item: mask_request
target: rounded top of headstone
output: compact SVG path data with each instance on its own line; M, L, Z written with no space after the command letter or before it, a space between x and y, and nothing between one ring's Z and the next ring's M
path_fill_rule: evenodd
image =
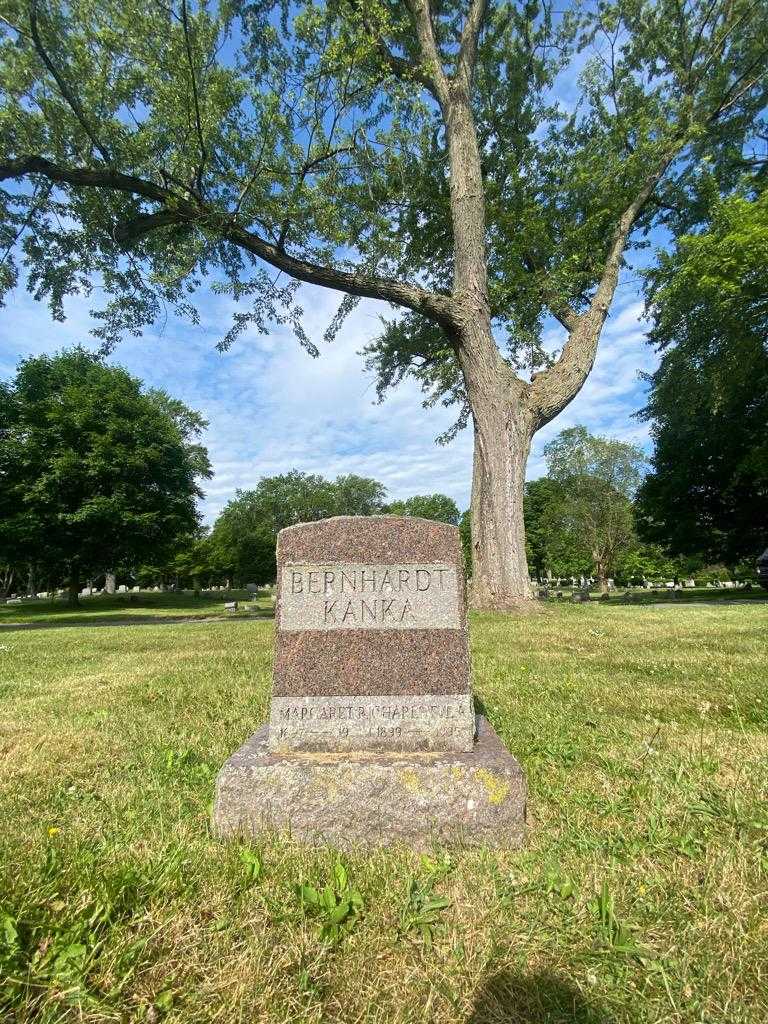
M455 562L461 566L463 562L459 531L456 526L423 518L391 515L341 516L287 527L279 532L277 546L278 562L303 561L418 562Z

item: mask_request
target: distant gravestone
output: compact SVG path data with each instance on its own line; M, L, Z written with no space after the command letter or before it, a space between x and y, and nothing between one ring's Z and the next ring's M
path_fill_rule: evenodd
M224 764L217 781L213 824L220 835L255 834L271 829L286 829L305 842L376 845L400 842L427 849L434 840L500 847L520 845L525 822L525 785L521 769L483 718L476 720L471 693L462 554L457 528L412 517L339 517L289 528L278 535L278 584L276 644L270 721Z

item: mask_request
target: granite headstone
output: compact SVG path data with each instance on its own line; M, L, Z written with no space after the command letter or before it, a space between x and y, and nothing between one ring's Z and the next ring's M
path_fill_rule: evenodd
M270 721L227 761L217 778L214 825L220 836L284 828L303 841L381 845L398 842L425 849L434 841L516 847L523 838L525 815L525 785L522 771L484 719L476 719L471 692L462 550L456 527L411 517L338 517L284 529L278 537L275 659Z

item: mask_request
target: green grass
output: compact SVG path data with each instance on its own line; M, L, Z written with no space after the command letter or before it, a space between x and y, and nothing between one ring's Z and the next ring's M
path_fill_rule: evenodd
M196 596L191 592L161 592L143 591L139 593L116 594L111 596L104 594L81 598L77 606L72 607L64 599L24 601L20 604L0 604L0 624L12 625L20 623L65 624L85 624L111 620L165 618L203 618L233 614L239 616L271 614L275 602L266 592L260 592L254 602L248 592L243 589L217 592L204 592ZM224 603L237 601L240 605L237 613L225 613Z
M760 1024L768 1018L768 607L641 607L556 605L535 617L476 616L471 627L475 690L492 722L524 765L530 784L531 837L525 850L507 853L461 852L424 859L406 851L346 852L342 871L332 850L306 850L278 838L252 846L219 843L208 832L214 777L223 760L266 718L269 693L273 627L270 621L225 621L23 630L0 633L0 1020L11 1022L352 1022L523 1022ZM333 907L351 906L338 929L313 898L328 884Z

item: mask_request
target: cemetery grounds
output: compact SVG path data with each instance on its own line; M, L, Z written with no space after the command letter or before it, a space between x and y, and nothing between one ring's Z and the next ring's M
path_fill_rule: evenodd
M522 852L336 853L303 849L282 838L261 844L222 843L212 838L209 822L215 775L223 762L267 716L273 637L270 600L224 620L221 599L153 593L136 602L98 599L68 613L43 605L2 608L0 623L31 622L31 627L0 630L0 1020L11 1022L345 1022L521 1022L760 1024L768 1011L768 603L664 605L561 604L529 617L472 616L471 642L476 700L527 773L530 790L530 836Z

